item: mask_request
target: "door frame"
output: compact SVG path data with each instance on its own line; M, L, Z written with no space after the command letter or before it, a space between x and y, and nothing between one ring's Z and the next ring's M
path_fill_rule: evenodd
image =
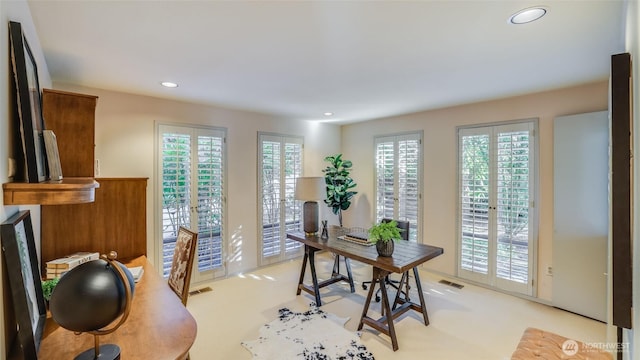
M202 272L198 271L197 250L196 253L196 260L194 258L191 284L193 285L213 280L213 279L226 276L228 272L227 259L229 246L226 233L228 212L227 207L227 193L228 189L227 172L227 147L226 143L227 129L223 127L206 126L197 124L156 121L154 125L154 173L157 178L153 181L154 217L153 221L154 227L153 232L155 241L153 243L153 253L155 254L154 265L162 277L164 271L162 237L162 200L161 196L162 182L161 149L162 143L160 138L161 134L161 126L185 129L223 132L223 147L222 151L223 163L223 171L222 178L223 186L222 225L221 243L222 251L222 269L216 270L209 270Z
M483 123L456 127L456 155L457 167L456 182L457 186L456 193L456 276L485 287L500 291L533 297L537 297L538 268L539 207L539 183L540 179L539 170L540 147L539 142L539 118L527 118L523 119ZM495 258L493 265L489 263L488 274L483 274L466 271L461 268L462 239L461 226L462 222L460 198L461 178L460 134L461 130L472 130L484 128L492 128L492 133L495 128L522 124L532 123L531 140L534 148L531 152L533 159L530 163L532 176L529 191L534 194L530 197L529 230L529 258L528 262L529 272L529 280L524 291L515 290L508 286L499 286L509 280L499 279L495 274ZM495 191L495 185L490 182L490 191ZM489 248L498 246L489 242ZM495 169L490 168L492 176ZM489 238L492 236L490 228ZM496 216L495 211L491 216ZM496 249L492 254L497 254ZM493 151L490 146L489 152ZM462 276L463 271L466 275Z

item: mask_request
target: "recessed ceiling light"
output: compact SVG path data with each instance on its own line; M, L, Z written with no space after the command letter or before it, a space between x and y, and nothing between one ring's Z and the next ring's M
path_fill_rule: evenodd
M178 87L178 84L171 82L166 82L166 81L161 83L162 86L170 88L174 88Z
M325 111L324 116L332 116L333 114L333 112L326 112Z
M539 19L545 15L547 11L544 7L534 7L530 8L524 9L514 14L509 18L509 22L513 24L523 24L531 22Z

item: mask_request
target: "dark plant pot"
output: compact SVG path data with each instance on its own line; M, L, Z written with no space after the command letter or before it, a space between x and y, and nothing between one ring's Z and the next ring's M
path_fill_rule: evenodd
M394 249L394 242L395 241L391 240L386 242L380 241L376 242L376 248L379 255L380 256L387 257L391 257L393 253Z

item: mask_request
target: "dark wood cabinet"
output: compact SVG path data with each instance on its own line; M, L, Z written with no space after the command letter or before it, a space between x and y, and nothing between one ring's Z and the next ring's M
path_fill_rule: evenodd
M103 254L113 250L117 251L119 259L130 258L146 254L146 194L147 178L96 178L99 187L95 191L95 201L90 203L57 205L43 205L41 209L41 263L79 251L94 251ZM63 177L94 177L95 123L96 96L47 89L43 91L43 111L46 127L56 133Z
M117 251L119 259L130 258L146 254L146 196L147 178L96 178L100 186L95 193L95 201L91 203L67 205L52 205L42 206L41 211L42 236L41 251L43 264L47 261L79 251L93 251L105 254L113 250Z
M43 113L46 129L53 131L57 139L63 177L94 177L95 121L95 112L98 96L79 94L55 90L44 89L42 98L43 104Z

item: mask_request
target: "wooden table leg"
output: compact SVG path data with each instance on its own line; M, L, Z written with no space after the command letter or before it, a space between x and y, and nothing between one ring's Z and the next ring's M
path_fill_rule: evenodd
M303 259L302 267L297 290L296 294L299 295L303 289L304 291L314 295L316 302L316 306L321 307L320 288L316 272L315 265L315 252L319 250L305 245L305 253ZM309 264L313 283L312 288L304 284L304 277L306 269L307 259Z
M309 263L311 271L313 286L315 292L316 306L319 307L321 306L320 290L318 285L318 281L315 266L315 254L316 250L312 248L308 247L306 247L310 249L309 254Z
M394 302L392 306L392 310L395 310L397 306L401 301L404 302L410 301L408 291L409 291L408 282L408 273L406 272L404 273L403 273L398 285L398 290L396 294ZM405 284L406 281L406 292L403 292L403 287ZM404 298L402 298L402 294L405 294Z
M321 250L305 245L305 250L300 277L298 284L297 295L300 295L301 291L304 291L314 296L316 300L316 304L319 308L322 304L321 302L320 289L337 282L344 281L349 283L352 293L355 292L355 288L352 274L349 259L345 257L345 262L348 274L348 277L339 273L339 257L337 254L335 260L331 278L321 281L318 280L315 265L315 253ZM310 286L304 284L304 278L307 261L308 261L310 267L313 284Z
M391 338L393 350L397 351L399 347L398 344L393 321L395 316L390 307L388 295L386 288L385 279L389 272L375 267L373 269L372 283L365 303L358 330L362 330L364 323L387 335ZM383 316L376 320L367 316L371 300L376 290L376 285L380 286L382 297L382 312Z
M421 283L419 276L418 269L417 267L414 267L413 270L420 302L420 308L423 315L425 326L429 326L429 320L428 318L426 304L423 293Z
M355 293L355 289L352 272L350 264L350 259L345 257L345 264L347 271L350 287L350 291L351 293Z
M350 286L350 292L353 293L355 292L355 287L352 274L350 263L350 259L346 257L343 257L345 262L345 267L347 272L348 278L348 282ZM344 277L340 272L340 268L339 263L340 259L340 255L335 254L334 264L332 272L332 277Z
M296 295L300 295L301 293L306 267L308 256L306 249L306 244L305 246L305 251L302 264L300 276L298 285Z
M372 279L370 288L365 302L360 321L358 328L358 330L362 330L364 323L363 319L364 320L367 316L368 311L374 292L375 294L375 289L377 281L376 280L374 276Z
M395 331L393 314L390 306L387 291L385 284L385 275L378 280L380 284L382 296L382 306L384 310L383 315L382 321L384 322L386 319L386 325L388 329L388 334L391 338L393 350L396 351L399 349Z
M427 310L421 283L417 267L414 267L413 269L416 286L420 302L418 305L409 299L408 295L404 297L401 296L401 290L398 290L392 308L394 318L407 311L412 310L422 313L425 326L429 326L429 322ZM408 292L408 285L410 277L407 271L403 275L399 288L405 285Z

